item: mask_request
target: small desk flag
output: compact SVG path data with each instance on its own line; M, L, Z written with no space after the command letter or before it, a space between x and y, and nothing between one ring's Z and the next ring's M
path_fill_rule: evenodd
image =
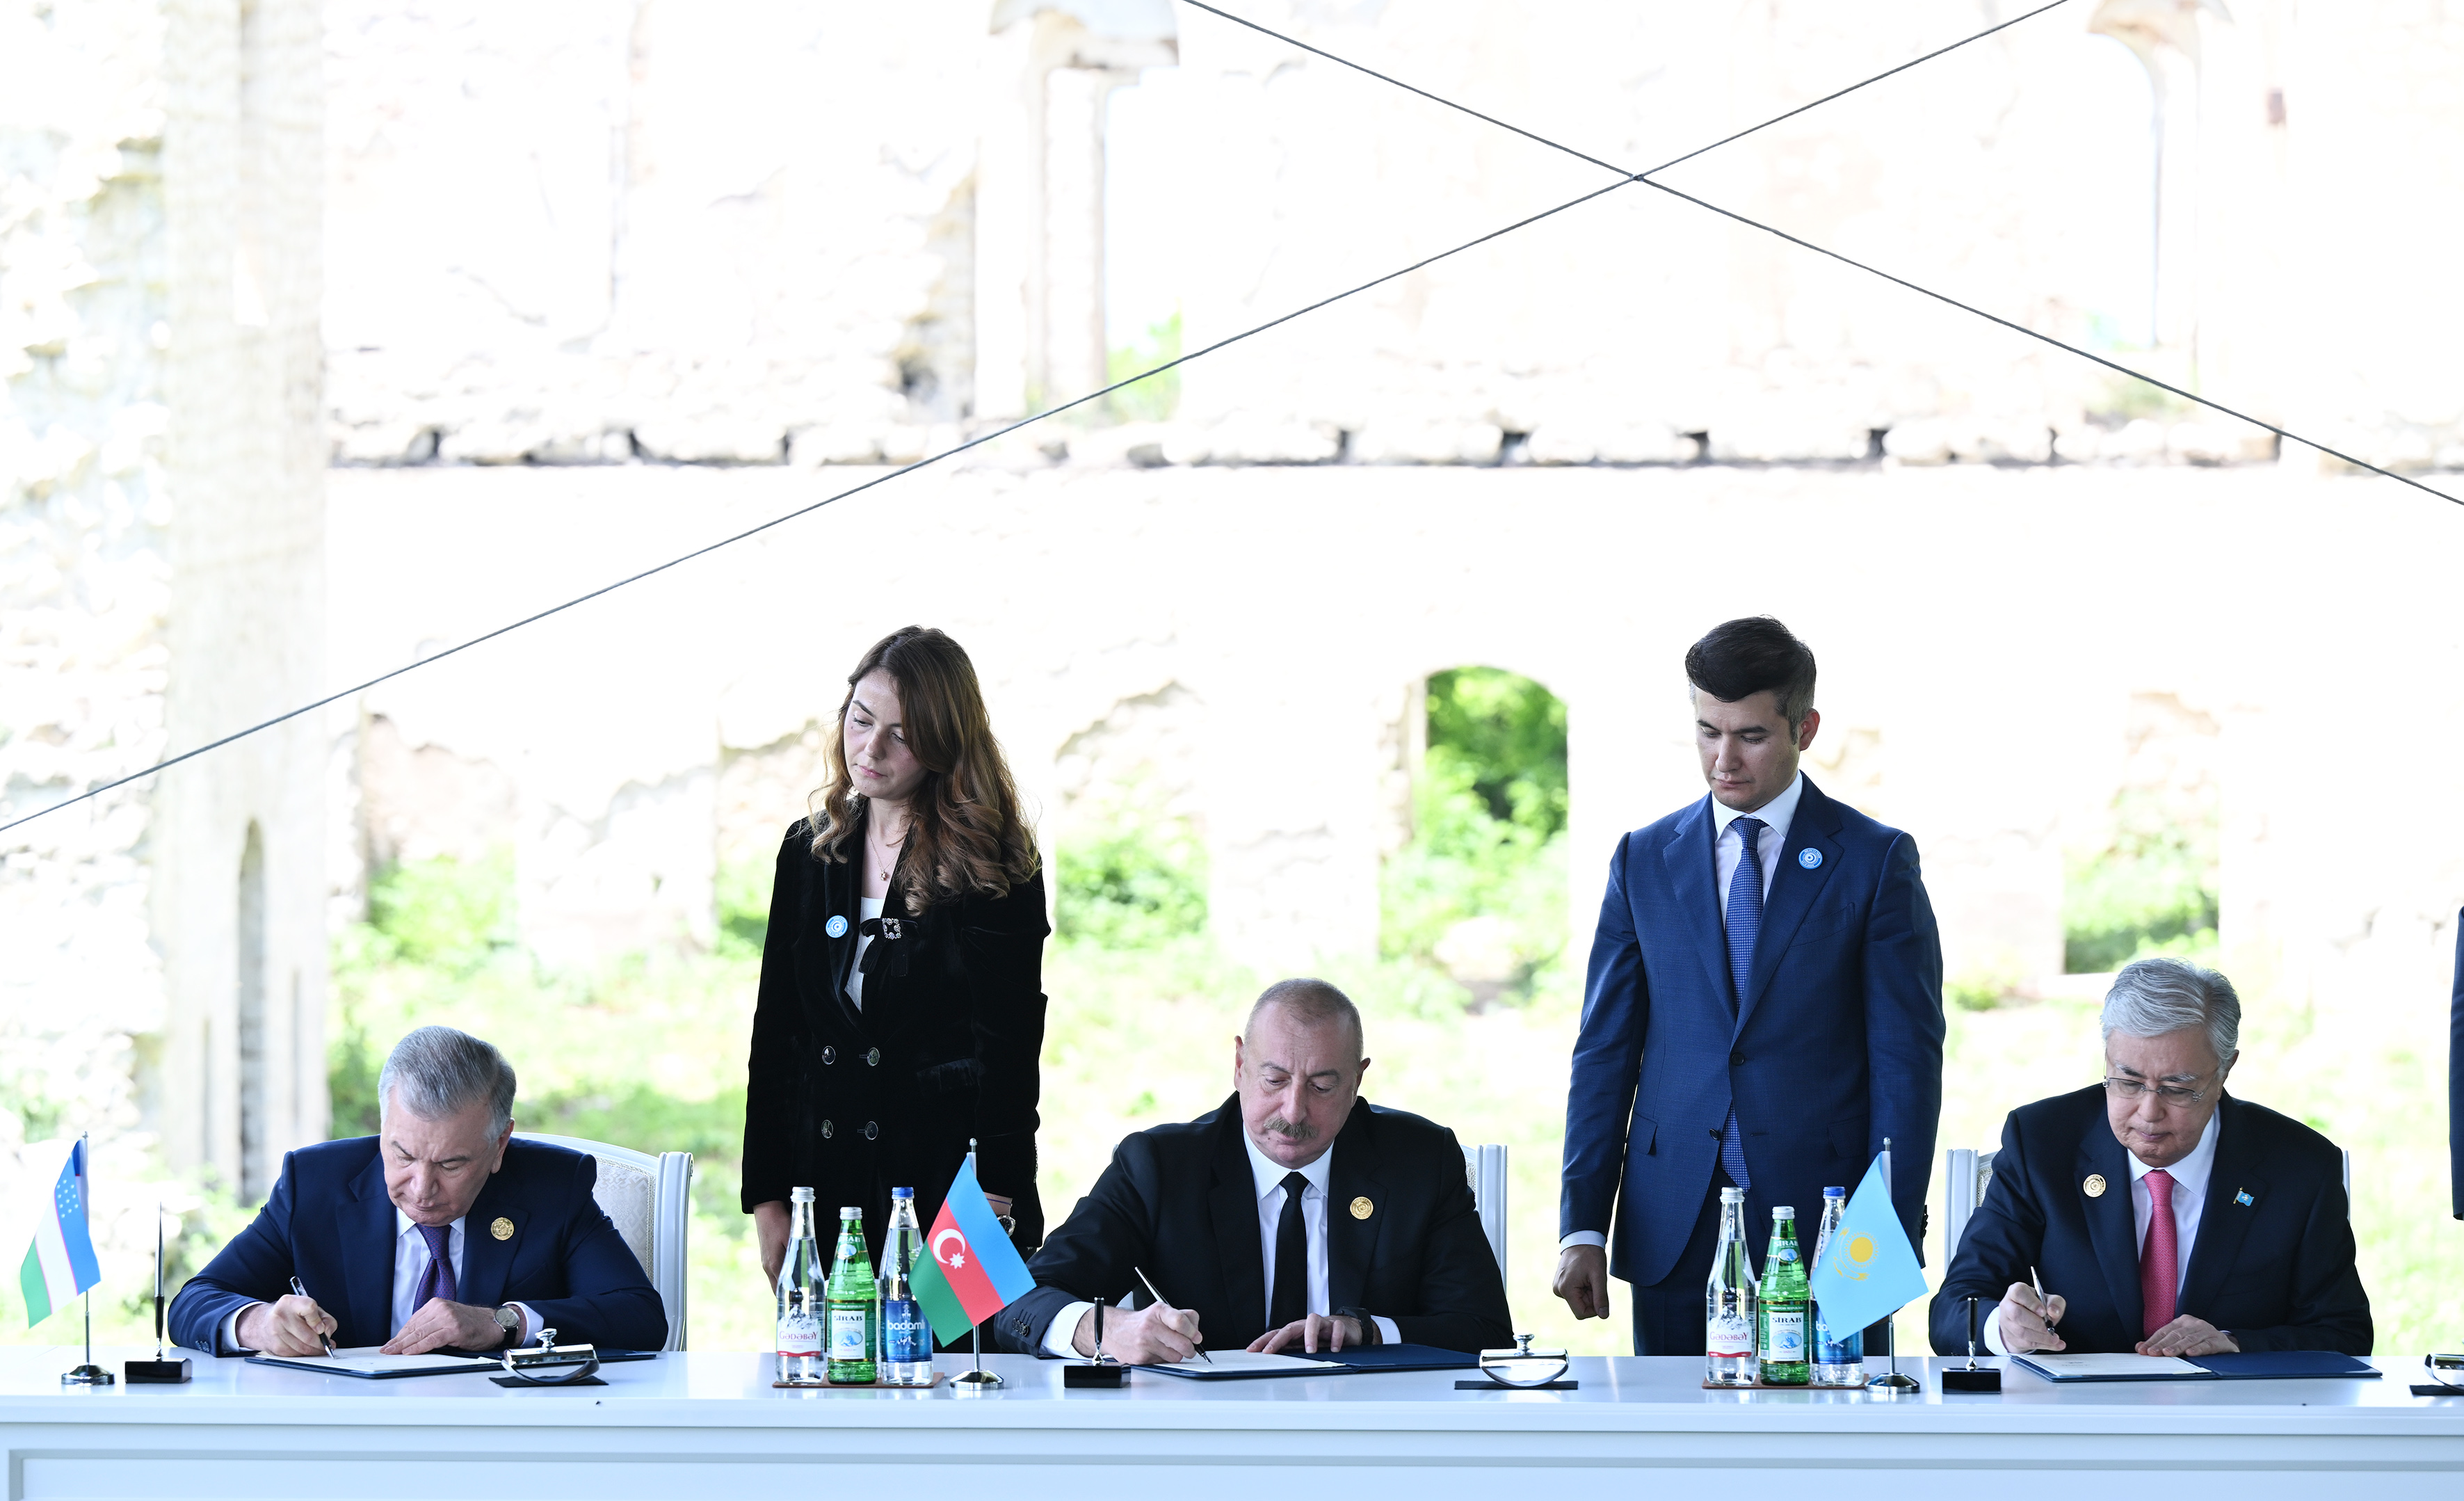
M32 1328L99 1281L99 1269L89 1230L85 1140L69 1142L65 1159L51 1185L49 1201L36 1211L34 1233L19 1266L19 1281Z
M970 1154L960 1168L927 1236L926 1258L918 1264L913 1281L913 1293L940 1343L947 1345L1036 1287L1034 1279L994 1215L977 1179L974 1155Z
M1857 1330L1891 1314L1928 1291L1918 1258L1892 1203L1881 1156L1878 1156L1848 1203L1839 1227L1833 1233L1812 1278L1812 1292L1826 1325L1835 1332Z

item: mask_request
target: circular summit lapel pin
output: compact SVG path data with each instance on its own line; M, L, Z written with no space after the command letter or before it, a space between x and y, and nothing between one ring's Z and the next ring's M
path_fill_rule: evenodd
M848 928L848 923L846 916L839 915L832 915L825 923L825 934L832 938L837 938L845 936Z
M2091 1174L2083 1181L2082 1187L2084 1193L2090 1198L2101 1198L2106 1190L2107 1184L2106 1179L2101 1174Z
M508 1218L500 1217L493 1221L490 1229L492 1236L498 1241L510 1240L515 1233L515 1225Z
M1368 1197L1356 1197L1350 1204L1350 1213L1357 1220L1366 1220L1372 1216L1375 1207L1373 1203Z
M1800 851L1798 862L1802 868L1810 871L1817 868L1822 864L1823 856L1819 849L1808 848Z

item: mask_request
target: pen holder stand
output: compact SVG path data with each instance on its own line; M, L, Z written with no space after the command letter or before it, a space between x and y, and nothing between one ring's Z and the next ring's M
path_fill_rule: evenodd
M189 1381L192 1378L191 1364L187 1357L177 1358L131 1359L124 1362L124 1379L130 1384L174 1384Z
M2002 1391L2002 1373L1999 1369L1988 1367L1946 1368L1939 1372L1941 1390L1947 1393L1979 1393L1997 1394Z
M1092 1302L1091 1313L1095 1355L1087 1362L1072 1362L1063 1367L1063 1382L1065 1389L1117 1389L1124 1384L1128 1368L1102 1355L1103 1325L1105 1305L1100 1297Z

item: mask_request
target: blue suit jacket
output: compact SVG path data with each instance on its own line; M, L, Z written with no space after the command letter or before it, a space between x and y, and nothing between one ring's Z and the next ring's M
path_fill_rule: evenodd
M238 1306L283 1296L294 1274L339 1325L337 1347L383 1345L390 1336L396 1211L386 1193L377 1137L324 1142L287 1154L276 1185L254 1221L181 1289L168 1313L171 1336L182 1346L213 1354L216 1326ZM517 1301L529 1304L564 1342L593 1342L605 1348L657 1350L668 1336L664 1306L636 1259L592 1197L597 1162L565 1148L516 1139L467 1214L459 1301L487 1308ZM500 1218L513 1224L514 1234L499 1241L489 1228Z
M1894 1142L1894 1203L1921 1247L1924 1201L1940 1104L1944 1030L1939 937L1911 838L1826 797L1808 778L1769 893L1747 992L1734 1001L1716 879L1715 827L1708 798L1623 838L1612 859L1573 1061L1561 1199L1561 1232L1609 1229L1612 1273L1641 1287L1663 1280L1688 1243L1717 1166L1718 1135L1733 1101L1750 1179L1746 1224L1758 1250L1772 1203L1795 1205L1801 1224L1817 1212L1824 1185L1856 1186L1886 1137Z
M2067 1300L2058 1332L2072 1353L2128 1353L2143 1335L2139 1245L2127 1157L2107 1121L2103 1089L2094 1086L2021 1107L2008 1117L1990 1184L1932 1303L1931 1335L1937 1354L1966 1351L1965 1297L1991 1304L2036 1269L2047 1292ZM2177 1309L2231 1333L2243 1351L2303 1350L2370 1355L2374 1327L2355 1262L2339 1151L2325 1137L2275 1112L2227 1094L2218 1104L2223 1126ZM2105 1179L2104 1192L2091 1197L2083 1187L2092 1174Z

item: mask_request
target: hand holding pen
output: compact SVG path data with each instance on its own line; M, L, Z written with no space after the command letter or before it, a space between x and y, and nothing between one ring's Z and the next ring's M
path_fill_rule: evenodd
M256 1304L241 1314L235 1334L239 1345L270 1355L296 1357L335 1354L330 1336L340 1329L338 1323L308 1293L296 1274L289 1279L291 1293L269 1304Z

